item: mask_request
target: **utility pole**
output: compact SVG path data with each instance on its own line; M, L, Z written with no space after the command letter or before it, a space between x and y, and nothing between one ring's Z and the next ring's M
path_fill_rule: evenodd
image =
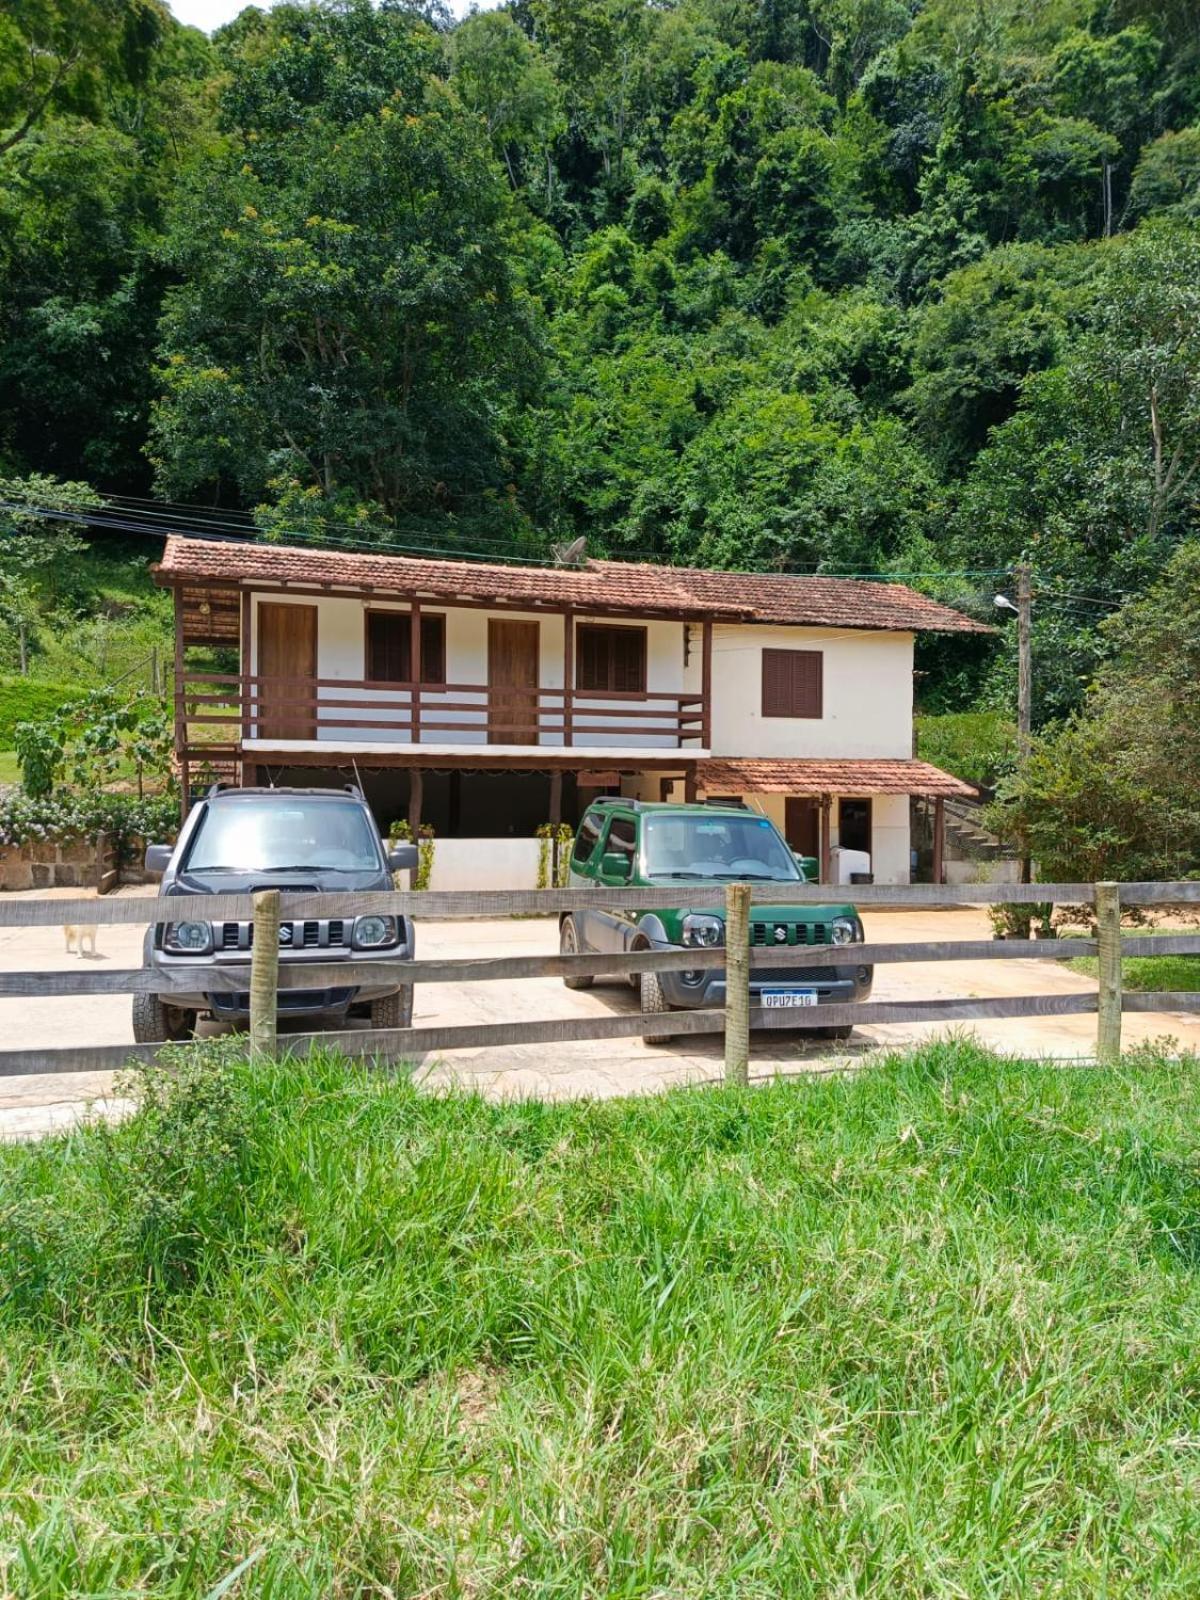
M1031 640L1032 606L1031 566L1023 560L1016 568L1018 639L1018 759L1020 771L1025 772L1032 746L1032 644ZM1020 879L1022 883L1032 882L1031 859L1027 852L1022 854L1020 865Z
M1031 566L1023 561L1016 569L1018 636L1018 748L1021 767L1026 764L1031 750L1032 722L1032 648L1031 639L1032 605Z

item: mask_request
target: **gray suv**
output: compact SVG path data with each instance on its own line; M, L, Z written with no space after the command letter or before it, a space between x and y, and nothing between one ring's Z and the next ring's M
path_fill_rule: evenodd
M158 924L147 931L143 966L194 974L195 985L164 996L140 993L134 997L133 1023L136 1042L149 1043L190 1038L202 1012L221 1022L245 1023L249 1012L249 993L206 988L205 976L222 965L249 964L253 930L250 920L213 921L204 917L203 896L249 893L265 889L311 893L391 890L393 873L416 865L416 847L404 844L388 852L367 802L357 789L215 788L190 812L175 846L151 844L146 853L147 870L163 872L161 895L181 900L179 921ZM330 1015L343 1020L352 1007L365 1010L376 1028L407 1027L412 1021L412 986L372 980L371 963L413 958L415 942L411 918L369 914L282 922L280 930L280 961L288 965L345 963L345 981L331 987L279 989L280 1016Z

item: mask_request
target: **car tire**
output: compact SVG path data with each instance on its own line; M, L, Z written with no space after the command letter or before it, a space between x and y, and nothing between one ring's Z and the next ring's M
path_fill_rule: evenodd
M412 1027L413 1005L413 985L405 985L394 993L371 1001L369 1005L369 1018L371 1027L380 1030L402 1029Z
M827 1039L835 1041L844 1041L849 1039L853 1032L853 1025L848 1024L828 1027L822 1031Z
M643 971L640 975L640 1011L645 1014L668 1012L672 1009L665 996L658 973ZM675 1034L657 1033L643 1035L644 1041L647 1045L665 1045L673 1042Z
M560 929L560 953L565 955L582 953L577 928L573 918L568 916L563 919ZM595 981L592 976L563 976L564 987L570 990L584 990L592 987Z
M194 1038L197 1018L195 1011L164 1004L159 994L137 993L133 999L133 1030L135 1042L142 1044L181 1042Z

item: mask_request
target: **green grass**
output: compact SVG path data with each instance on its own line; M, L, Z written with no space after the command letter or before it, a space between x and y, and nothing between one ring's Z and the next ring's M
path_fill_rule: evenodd
M217 1053L172 1086L154 1081L145 1109L124 1127L0 1151L0 1591L25 1596L644 1597L1192 1596L1200 1590L1200 1220L1195 1061L1137 1059L1109 1072L998 1062L969 1045L939 1045L858 1075L595 1104L493 1106L463 1095L437 1098L330 1060L252 1070Z
M1150 992L1182 992L1200 990L1200 956L1165 955L1148 957L1129 957L1122 961L1123 986L1131 990ZM1096 957L1076 957L1065 964L1073 970L1093 977L1097 976L1098 966ZM1165 935L1178 931L1173 929L1133 930L1141 936Z
M15 751L0 750L0 784L18 784L21 780L21 774Z

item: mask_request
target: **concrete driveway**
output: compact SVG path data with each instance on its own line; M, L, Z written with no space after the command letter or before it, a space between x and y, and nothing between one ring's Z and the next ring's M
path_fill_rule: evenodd
M645 1092L720 1077L723 1045L719 1034L680 1041L680 1049L644 1045L640 1040L598 1041L453 1052L422 1062L417 1076L428 1085L463 1084L489 1094L552 1098ZM634 1012L637 997L625 983L600 982L590 991L568 992L557 978L515 982L429 985L417 988L415 1014L418 1025L460 1024ZM997 960L877 966L874 1000L1088 993L1095 983L1049 960ZM76 998L0 998L0 1037L13 1048L132 1043L130 997L91 996ZM110 1073L88 1073L0 1078L0 1136L22 1136L72 1124L89 1101L116 1112ZM828 1069L886 1048L946 1033L947 1023L924 1023L861 1028L847 1045L814 1040L801 1033L774 1030L754 1036L752 1067L755 1077ZM424 957L543 953L557 949L557 923L547 918L509 921L419 923L417 948ZM983 1043L1005 1054L1079 1059L1094 1052L1095 1018L1083 1016L975 1022L970 1031ZM982 909L865 913L867 939L882 942L989 938L990 928ZM80 958L66 955L60 928L0 929L0 971L70 969ZM1127 1046L1170 1034L1185 1048L1200 1050L1200 1019L1186 1014L1130 1014L1123 1023ZM100 926L95 965L114 969L140 965L142 930L139 926ZM150 894L151 890L124 890L123 895Z

